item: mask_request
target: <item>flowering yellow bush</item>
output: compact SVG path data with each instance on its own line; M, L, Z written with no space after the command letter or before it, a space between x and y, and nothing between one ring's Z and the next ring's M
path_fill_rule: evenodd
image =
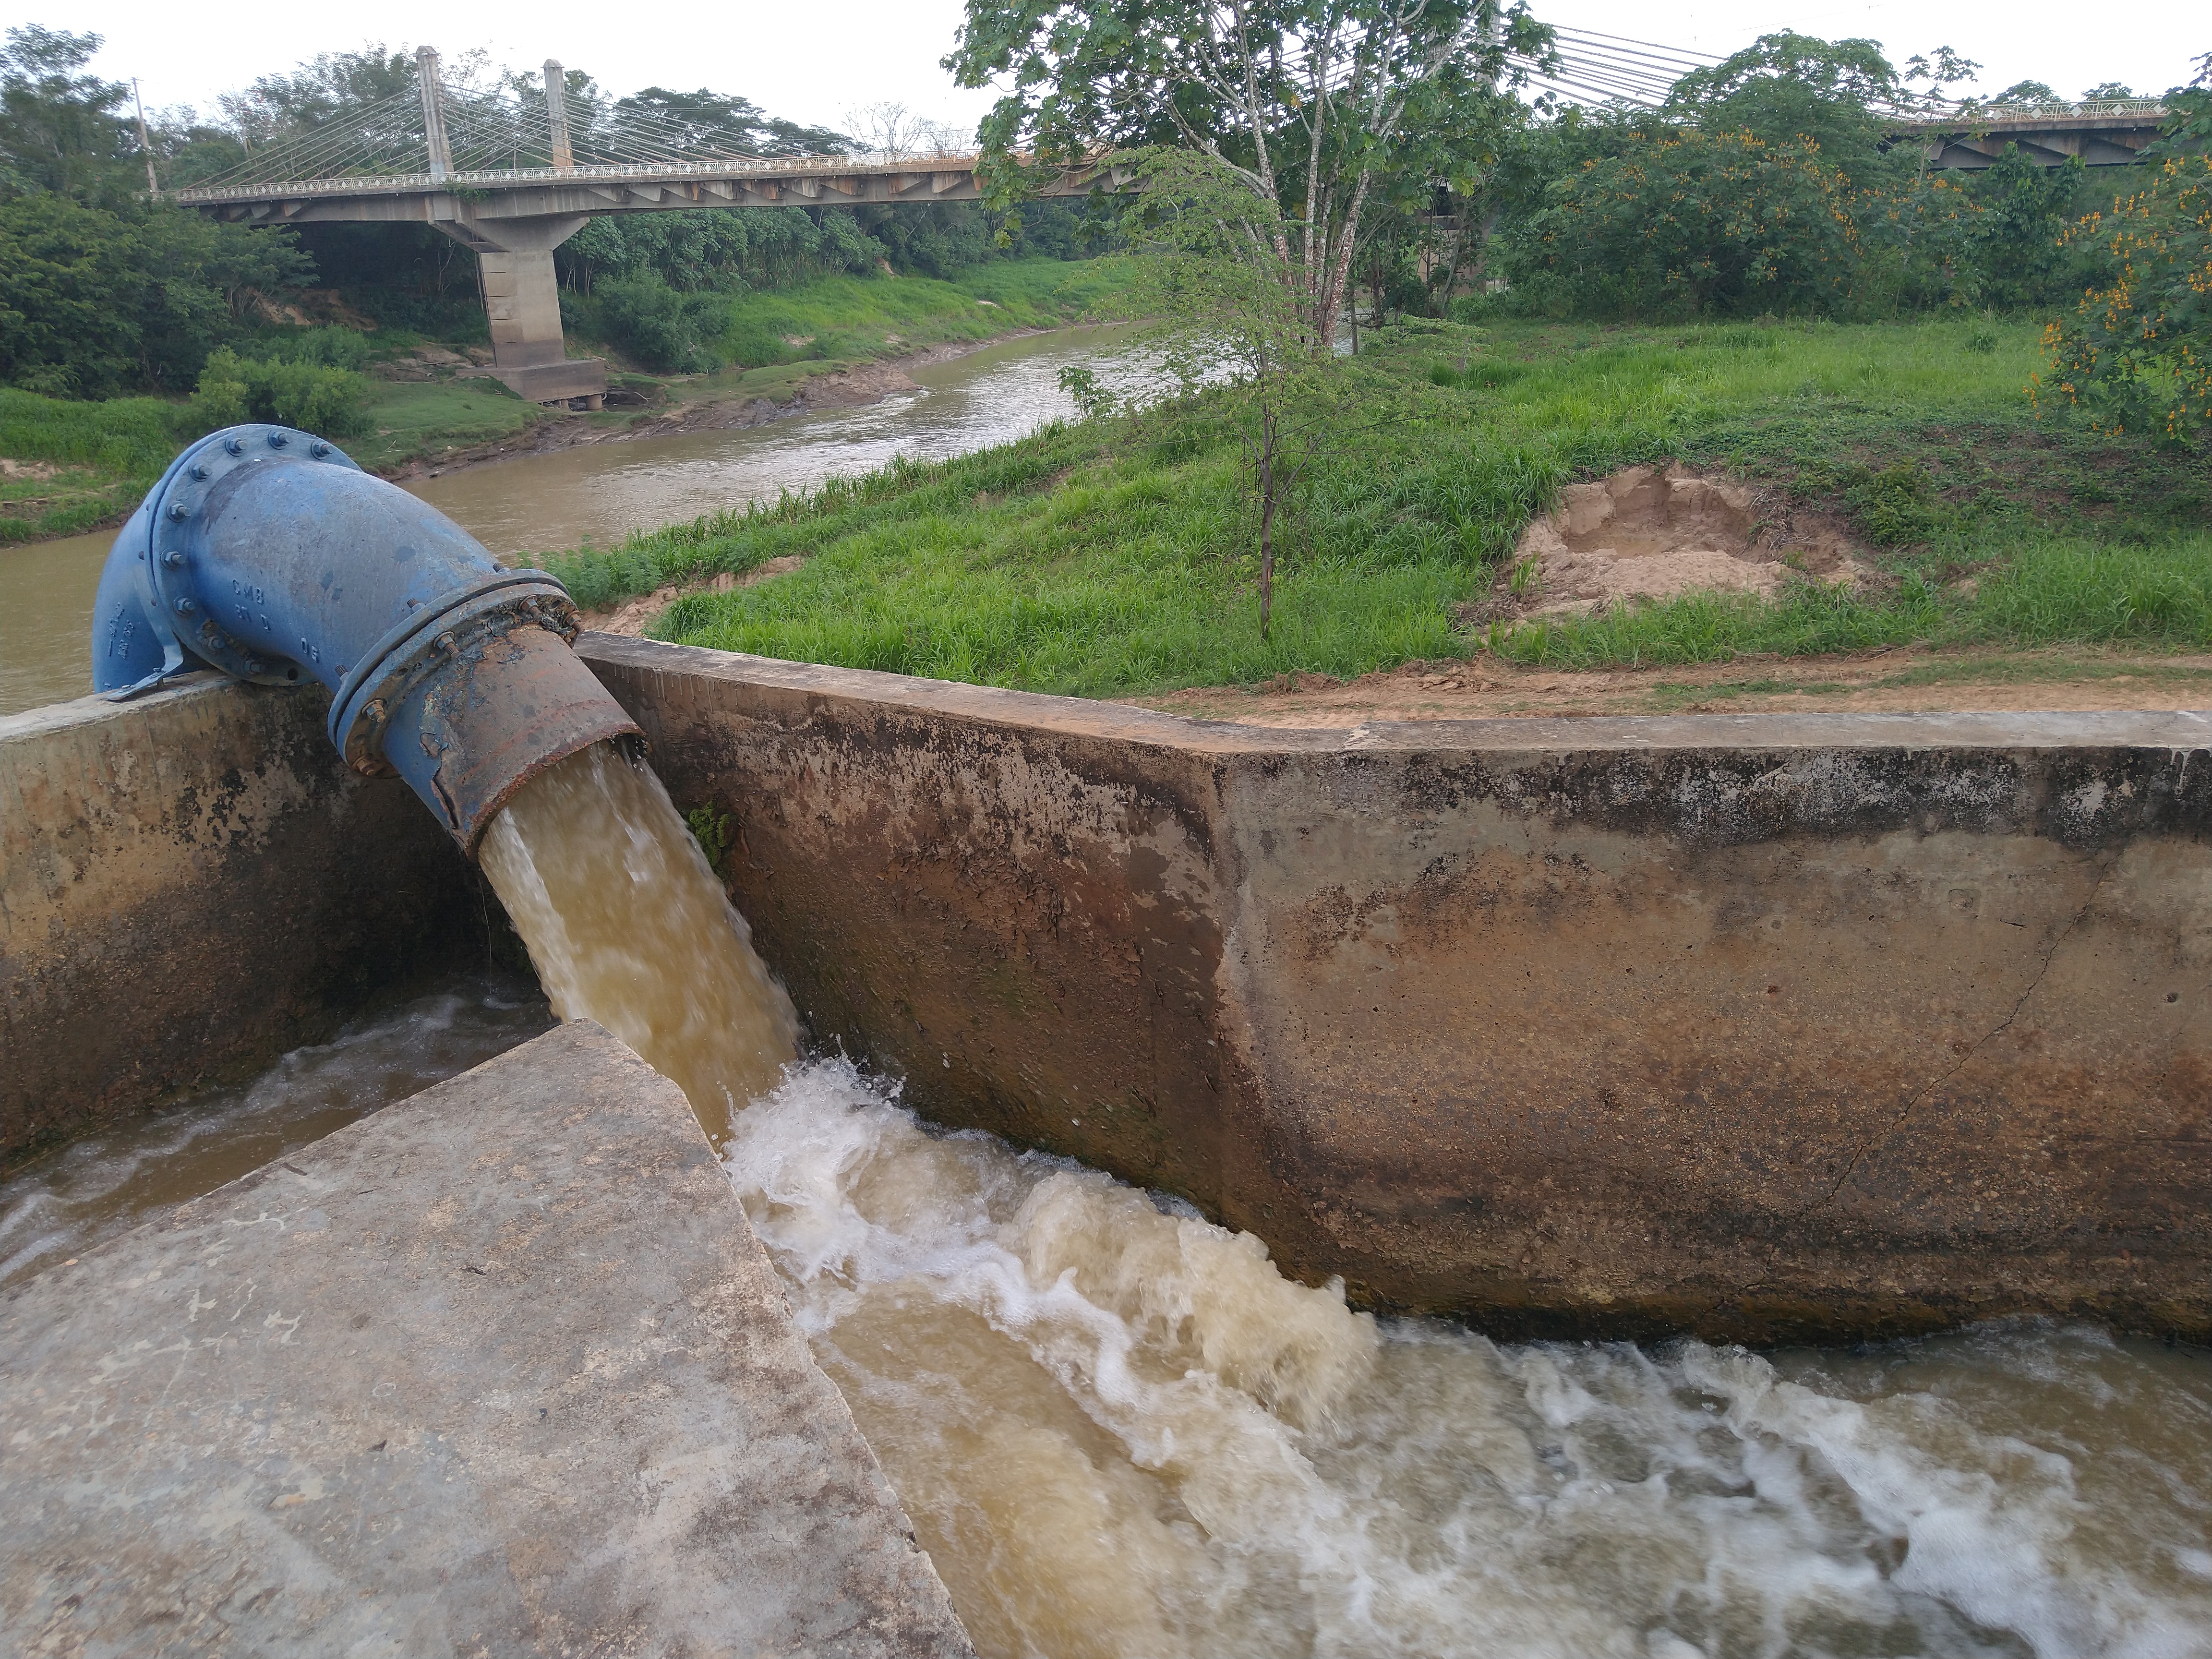
M2109 261L2109 274L2086 290L2073 315L2050 324L2044 337L2049 367L2031 383L2032 397L2057 397L2088 411L2098 430L2149 432L2177 443L2191 442L2212 431L2212 155L2172 155L2133 194L2116 199L2112 211L2085 216L2068 232L2068 243L2086 246Z

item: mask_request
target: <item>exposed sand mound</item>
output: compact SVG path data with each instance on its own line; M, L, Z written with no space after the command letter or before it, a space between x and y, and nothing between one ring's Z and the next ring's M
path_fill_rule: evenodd
M1523 602L1513 608L1528 616L1590 613L1611 604L1703 591L1775 594L1790 573L1830 582L1855 582L1866 572L1844 538L1824 530L1791 536L1786 519L1764 514L1753 489L1742 484L1698 476L1678 465L1634 467L1601 482L1567 486L1557 511L1528 525L1517 546L1508 586Z

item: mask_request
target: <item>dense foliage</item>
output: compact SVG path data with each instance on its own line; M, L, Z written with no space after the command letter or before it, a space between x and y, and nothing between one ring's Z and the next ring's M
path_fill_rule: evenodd
M1679 82L1664 110L1569 114L1517 136L1523 156L1488 203L1519 307L1541 313L1644 317L1782 313L1877 318L1941 308L2002 308L2047 303L2080 289L2078 273L2059 252L2065 227L2096 193L2079 164L2045 170L2008 149L1997 165L1975 176L1930 173L1917 143L1891 141L1897 120L1925 109L1931 91L1972 68L1948 52L1898 71L1870 41L1826 42L1784 31Z
M2086 410L2100 430L2150 432L2172 443L2185 443L2212 431L2212 53L2206 54L2193 87L2172 96L2175 114L2150 178L2113 202L2110 211L2088 215L2068 233L2069 243L2089 246L2102 257L2106 276L2085 292L2072 314L2053 321L2046 331L2053 392Z
M187 388L211 349L249 330L266 297L299 286L311 270L288 233L251 231L140 198L143 162L122 111L128 88L81 73L99 38L26 27L9 29L0 58L0 382L64 397L110 397L128 390Z

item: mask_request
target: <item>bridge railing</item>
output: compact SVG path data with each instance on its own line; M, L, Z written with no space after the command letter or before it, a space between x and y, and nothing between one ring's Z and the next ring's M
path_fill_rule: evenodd
M1927 114L1899 124L1914 130L1972 128L1993 130L2009 126L2044 125L2069 120L2121 120L2155 125L2168 115L2168 108L2159 98L2130 98L2073 101L2060 101L2003 105L1965 103L1950 111Z
M550 167L453 172L437 180L428 171L408 173L367 173L224 185L192 186L170 192L170 199L186 204L297 198L508 188L524 185L653 182L703 182L756 176L792 178L972 171L979 158L975 153L887 155L879 152L856 155L775 158L713 156L686 163L615 166L581 164L563 169Z

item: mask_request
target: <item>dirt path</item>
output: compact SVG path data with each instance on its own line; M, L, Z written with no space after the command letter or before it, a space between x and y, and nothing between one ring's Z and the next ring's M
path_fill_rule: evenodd
M2069 649L2024 652L1941 653L1908 648L1841 657L1742 660L1723 664L1583 672L1522 667L1485 657L1468 663L1415 664L1342 684L1314 674L1254 690L1201 688L1127 700L1168 712L1274 726L1325 728L1375 720L1686 713L2060 711L2212 708L2212 655L2152 657Z
M727 573L693 582L671 585L607 609L579 611L580 624L586 630L641 638L651 622L678 599L696 592L726 592L752 586L799 568L804 562L802 556L792 555L769 559L741 575Z

